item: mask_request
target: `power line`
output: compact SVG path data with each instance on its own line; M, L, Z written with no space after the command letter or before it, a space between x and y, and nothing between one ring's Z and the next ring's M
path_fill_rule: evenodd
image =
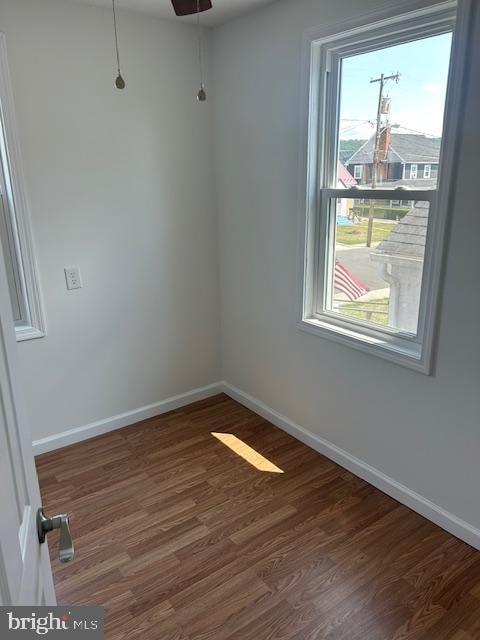
M440 138L442 136L440 135L421 131L409 128L402 125L398 125L398 128L404 129L407 131L411 131L411 132L427 136L428 137L436 138Z
M352 130L358 129L359 125L358 124L356 125L344 128L340 130L340 134L342 134ZM370 124L370 126L373 126L373 124L367 121L365 121L365 124Z

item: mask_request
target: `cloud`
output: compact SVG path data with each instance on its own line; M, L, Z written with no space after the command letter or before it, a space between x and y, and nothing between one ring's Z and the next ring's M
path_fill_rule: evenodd
M432 84L434 83L430 84L426 84L421 87L421 90L426 93L433 94L440 94L444 92L445 88L444 84L442 83L438 83Z

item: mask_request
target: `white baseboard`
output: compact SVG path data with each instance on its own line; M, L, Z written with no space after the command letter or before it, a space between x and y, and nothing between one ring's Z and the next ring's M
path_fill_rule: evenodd
M480 530L388 476L365 462L317 435L310 432L286 417L272 409L262 402L232 385L227 382L222 382L222 389L226 394L313 449L319 452L377 488L436 524L442 528L475 548L480 549Z
M88 439L156 416L209 397L222 392L224 386L220 383L214 383L207 386L201 387L131 411L75 428L57 434L33 441L33 454L37 455Z
M474 547L480 550L480 530L388 476L365 462L317 435L310 432L257 399L236 387L224 381L189 391L166 399L162 401L83 426L68 430L59 434L33 441L33 453L37 455L88 439L153 417L223 392L313 449L327 457L452 534Z

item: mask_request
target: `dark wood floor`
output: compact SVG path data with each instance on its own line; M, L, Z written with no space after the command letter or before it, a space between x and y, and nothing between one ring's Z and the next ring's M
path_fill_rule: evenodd
M297 441L222 394L152 420L38 457L37 462L44 503L47 513L69 511L76 548L76 561L61 566L56 559L56 540L49 538L58 601L67 604L104 604L106 611L106 639L189 640L468 640L480 638L480 553ZM284 474L260 472L212 436L211 432L232 433L283 470Z

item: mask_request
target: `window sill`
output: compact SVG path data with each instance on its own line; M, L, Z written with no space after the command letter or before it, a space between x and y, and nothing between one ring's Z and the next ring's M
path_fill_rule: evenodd
M46 333L38 328L30 326L20 326L15 328L16 340L18 342L40 338L45 337Z
M430 359L425 357L420 344L399 338L386 339L385 335L371 331L359 331L353 325L341 326L327 319L321 319L313 318L304 318L297 323L298 328L303 331L353 348L427 375L431 375L431 368Z

